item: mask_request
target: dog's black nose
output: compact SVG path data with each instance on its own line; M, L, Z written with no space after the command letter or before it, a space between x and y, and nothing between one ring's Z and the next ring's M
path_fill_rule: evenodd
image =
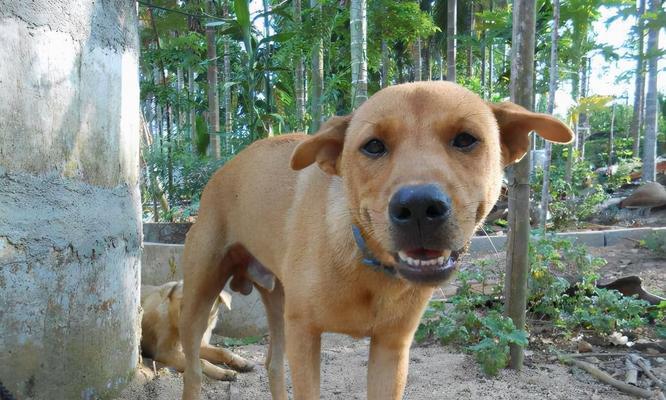
M439 225L447 219L450 213L451 205L451 200L436 184L424 184L403 187L396 192L392 197L389 203L389 213L392 223L401 227L407 227L412 226L423 231L427 231Z

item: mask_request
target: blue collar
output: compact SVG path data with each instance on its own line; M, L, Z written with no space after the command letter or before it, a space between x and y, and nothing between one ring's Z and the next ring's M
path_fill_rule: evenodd
M361 262L366 265L370 267L374 270L378 272L382 272L391 277L396 277L396 271L393 267L382 264L379 260L376 259L368 248L360 230L358 226L352 223L352 230L355 241L357 246L362 254L362 258Z

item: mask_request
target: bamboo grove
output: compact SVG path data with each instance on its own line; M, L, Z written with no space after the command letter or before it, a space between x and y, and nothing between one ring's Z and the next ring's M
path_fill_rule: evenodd
M141 24L141 45L142 155L144 218L156 220L187 220L197 210L199 194L212 172L250 143L264 137L295 131L315 132L321 122L333 115L349 113L367 97L387 85L419 80L453 80L476 92L491 102L509 98L512 36L512 2L505 0L394 1L384 0L287 0L283 1L211 0L138 0ZM540 161L532 166L533 191L538 200L548 194L551 198L586 190L585 180L595 168L642 161L646 147L654 154L664 153L664 116L666 112L665 97L651 90L649 70L663 54L647 37L665 25L666 14L660 1L540 0L536 2L535 76L533 105L536 111L553 113L556 87L567 87L575 104L559 117L568 118L578 137L574 146L544 150L550 163L544 169ZM600 53L610 65L621 58L631 58L636 67L621 73L620 79L635 85L635 97L613 98L590 88L591 56ZM603 6L613 11L613 20L629 21L633 27L622 48L613 48L599 41L594 28ZM535 149L545 149L545 144L536 140Z

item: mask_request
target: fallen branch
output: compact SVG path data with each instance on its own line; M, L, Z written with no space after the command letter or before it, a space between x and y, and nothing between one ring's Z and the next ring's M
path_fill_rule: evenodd
M559 354L559 357L566 359L567 358L576 358L595 357L599 358L600 357L623 357L633 353L621 352L612 352L610 353L577 353L563 354ZM646 354L641 356L646 357L650 357L654 358L661 357L666 357L666 353L657 353L655 354Z
M625 359L625 366L626 370L624 382L633 386L637 386L638 380L638 366L634 363L634 359L629 354Z
M655 375L651 369L650 363L646 360L636 354L630 354L627 358L633 364L641 368L646 375L660 388L663 390L666 390L666 385L660 378Z
M639 388L615 379L605 372L593 365L589 363L571 358L567 359L565 358L561 360L567 364L571 364L586 371L594 377L602 382L612 386L625 393L642 398L651 398L656 394L651 391Z

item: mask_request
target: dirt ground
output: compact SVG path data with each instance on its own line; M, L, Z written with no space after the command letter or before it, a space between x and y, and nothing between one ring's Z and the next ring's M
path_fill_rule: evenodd
M556 363L535 362L528 355L525 368L521 373L505 369L496 378L488 378L480 371L473 358L445 346L413 347L410 357L410 369L404 399L424 400L429 399L580 399L630 399L607 386L601 385L584 373L572 374L569 368ZM366 373L369 340L356 340L340 335L326 334L322 342L321 399L365 399ZM266 372L262 365L267 345L250 345L235 348L236 352L257 362L257 367L254 372L240 374L236 382L219 382L205 378L202 399L271 400ZM154 399L173 400L180 399L182 384L180 374L164 371L156 378L145 385L134 385L123 392L120 399L127 400L145 400Z
M553 357L543 352L544 345L528 346L525 369L520 372L505 369L497 377L489 378L482 373L473 358L452 347L429 346L414 346L411 351L409 375L404 398L417 400L438 399L631 399L616 390L597 381L585 372L562 365ZM342 335L326 334L322 342L321 399L365 399L366 373L369 340L355 340ZM600 270L601 280L607 281L628 275L638 275L643 279L644 287L655 294L662 296L666 293L666 260L657 258L648 250L635 248L635 243L627 241L618 245L604 248L591 248L590 253L607 258L608 264ZM202 399L262 400L271 398L263 362L267 347L266 343L235 347L235 352L256 362L257 366L253 372L240 374L235 382L220 382L205 378ZM181 399L182 381L180 374L162 368L156 378L146 382L136 381L121 393L120 400ZM503 267L503 252L485 257L498 260L499 268ZM666 364L663 360L654 362L662 375L666 375ZM471 267L473 260L468 260L463 267ZM450 293L455 290L453 286L442 291ZM573 343L567 351L575 351ZM216 344L221 338L214 338L212 342Z

